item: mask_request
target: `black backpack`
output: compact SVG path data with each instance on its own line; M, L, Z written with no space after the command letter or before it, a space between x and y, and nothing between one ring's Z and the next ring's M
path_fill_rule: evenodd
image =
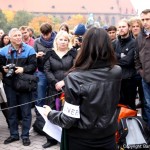
M150 141L150 131L148 127L146 122L139 116L134 116L136 117L128 117L121 119L120 123L119 124L118 130L119 134L119 138L118 147L122 150L126 150L130 149L135 150L133 149L143 150L147 150L149 149Z
M36 116L36 119L32 126L33 126L33 129L38 133L41 135L46 135L46 134L43 130L44 124L45 126L45 121L43 117L39 114Z

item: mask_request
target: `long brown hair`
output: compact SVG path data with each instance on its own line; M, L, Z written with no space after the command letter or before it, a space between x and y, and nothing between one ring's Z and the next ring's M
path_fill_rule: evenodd
M95 63L101 61L106 62L110 64L110 67L113 67L116 63L116 58L114 54L114 50L113 50L111 42L107 33L104 29L95 27L91 28L90 28L85 34L83 38L83 42L78 54L75 60L75 62L71 71L75 69L79 69L84 70L90 69Z

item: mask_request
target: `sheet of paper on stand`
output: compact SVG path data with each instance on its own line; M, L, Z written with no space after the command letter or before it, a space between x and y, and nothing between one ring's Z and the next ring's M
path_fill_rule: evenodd
M45 108L37 106L36 107L37 109L44 119L46 123L45 124L43 128L43 131L49 135L50 136L57 140L59 143L61 140L61 138L62 128L58 126L51 123L44 114Z

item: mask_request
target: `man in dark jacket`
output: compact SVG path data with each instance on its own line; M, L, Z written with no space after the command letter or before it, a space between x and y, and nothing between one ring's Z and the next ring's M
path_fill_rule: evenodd
M137 92L139 99L138 97L139 102L136 104L136 108L142 108L142 116L145 121L146 116L145 118L145 112L143 108L144 98L144 94L142 84L142 79L139 73L137 72L135 76L135 80L137 88ZM130 18L129 22L130 26L130 30L131 32L132 38L136 39L138 36L142 29L142 23L140 19L141 18L135 17L131 17L133 18Z
M45 103L45 99L44 99L46 96L48 86L48 82L46 76L44 72L44 59L47 52L49 51L53 48L53 44L56 34L56 33L52 31L52 26L48 23L43 23L40 27L41 36L35 40L34 45L34 47L37 53L36 52L37 61L37 65L38 67L36 72L36 76L40 78L39 79L37 91L37 95L36 99L40 99L40 100L35 102L35 105L39 106L43 106ZM48 139L46 144L42 145L44 149L45 148L58 144L57 143L57 141L53 139L47 135L47 139ZM36 109L37 119L40 117Z
M36 69L37 65L36 64L36 54L34 48L22 42L22 35L20 31L16 28L14 28L10 30L9 35L11 43L0 50L0 69L2 70L4 78L3 81L8 103L8 107L13 107L9 109L8 118L9 123L10 127L10 137L7 138L4 142L4 144L8 144L15 141L19 140L18 123L17 111L16 107L12 108L17 105L20 105L22 117L22 132L21 136L23 143L24 147L30 145L29 135L29 131L30 129L32 116L31 115L31 102L30 104L31 98L31 92L20 92L14 89L13 86L13 79L15 78L16 74L20 74L24 73L29 74L33 74ZM9 67L6 67L6 65L13 66L15 66L11 68ZM27 103L29 104L24 104Z
M143 25L143 28L141 32L137 38L137 47L135 55L135 66L137 70L140 74L142 78L142 82L145 99L144 106L145 113L146 112L148 124L150 128L150 9L145 9L147 10L143 10L140 16L141 16L141 20Z
M118 30L119 34L118 39L117 39L113 42L113 46L118 60L118 65L121 66L122 70L122 77L121 88L120 103L126 105L130 106L131 108L135 109L135 105L136 87L134 77L136 71L134 67L134 56L135 44L135 40L130 36L129 31L129 25L127 20L123 19L124 20L120 20L118 24Z
M41 34L41 36L35 40L34 44L34 48L37 53L36 55L37 59L37 64L38 66L36 74L39 79L37 93L37 99L41 99L41 100L36 102L35 104L39 106L43 106L45 103L45 99L42 99L46 97L47 84L47 80L44 72L44 66L43 61L44 57L49 50L53 47L53 42L55 38L56 34L56 33L52 31L52 26L48 23L43 23L40 28Z

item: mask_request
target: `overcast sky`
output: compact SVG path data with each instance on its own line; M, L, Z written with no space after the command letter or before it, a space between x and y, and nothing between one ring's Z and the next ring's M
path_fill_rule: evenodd
M131 1L133 4L136 10L138 10L139 15L140 14L142 10L146 9L150 9L150 0L131 0Z

